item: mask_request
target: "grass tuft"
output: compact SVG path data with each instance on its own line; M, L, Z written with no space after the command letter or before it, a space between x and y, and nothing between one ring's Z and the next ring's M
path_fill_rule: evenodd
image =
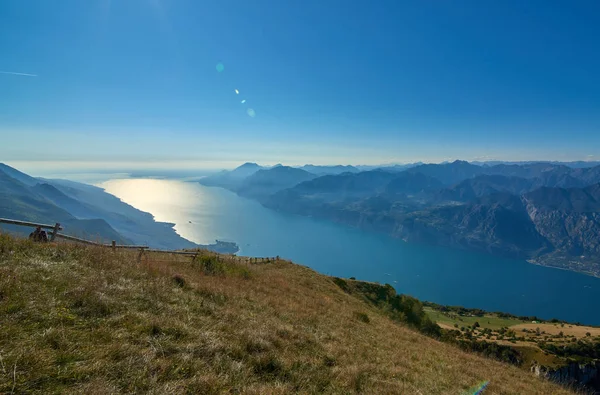
M176 274L173 277L173 281L176 285L177 286L181 288L185 287L186 283L186 282L182 275Z
M362 312L354 312L354 314L355 318L361 322L366 323L370 323L370 321L369 317L366 313Z

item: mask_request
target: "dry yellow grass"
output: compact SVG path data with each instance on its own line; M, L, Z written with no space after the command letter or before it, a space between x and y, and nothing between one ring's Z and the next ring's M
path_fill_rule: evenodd
M107 249L65 245L37 245L0 235L0 393L81 393L94 394L117 393L228 393L273 394L295 393L458 394L486 380L491 382L485 394L567 394L567 389L535 377L522 369L467 353L417 333L392 321L376 308L344 292L327 277L304 267L282 261L258 265L229 263L207 258L192 264L189 259L150 255L140 264L135 264L135 253L111 251Z
M526 324L521 324L513 326L510 328L516 331L521 331L522 329L535 330L538 328L542 331L544 331L548 334L557 335L562 331L564 335L575 336L578 338L582 338L586 337L586 333L590 333L593 336L600 336L600 328L567 324L561 325L562 324L543 323L537 324L530 323Z
M441 322L437 322L437 323L441 328L449 330L453 330L456 328L452 325L450 325L446 323Z

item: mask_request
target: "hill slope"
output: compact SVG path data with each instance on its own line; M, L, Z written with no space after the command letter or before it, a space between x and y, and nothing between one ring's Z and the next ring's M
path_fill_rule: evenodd
M222 251L223 245L216 244L201 246L183 238L173 230L173 224L155 221L151 214L137 209L108 193L104 189L94 186L66 180L34 178L0 162L0 217L52 224L58 221L63 226L65 234L104 242L117 241L123 244L140 244L162 249L193 248L202 247ZM0 225L1 229L8 230L20 234L28 234L32 229L7 225ZM237 252L237 246L232 245L227 252Z
M569 393L566 389L534 377L525 370L471 354L424 336L388 318L383 311L344 291L329 277L318 274L307 268L278 260L260 265L229 261L214 255L204 255L195 263L183 258L179 262L163 255L149 255L139 264L135 264L135 253L69 245L38 245L0 235L0 356L0 392L79 393L149 392L162 394L175 393L366 393L457 394L486 380L491 381L486 393L553 394Z
M51 189L52 187L45 185L30 186L6 174L4 170L0 170L0 217L53 224L58 221L65 228L64 233L74 236L103 241L117 240L122 243L126 243L130 241L120 234L103 219L99 217L93 218L78 218L61 207L54 204L53 200L47 197L47 187ZM32 229L2 225L6 229L10 229L18 233L28 234ZM26 176L16 171L10 174L21 174L20 180L27 181Z

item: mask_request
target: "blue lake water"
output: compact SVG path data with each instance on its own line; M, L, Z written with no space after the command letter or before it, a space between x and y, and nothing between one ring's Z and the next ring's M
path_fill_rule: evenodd
M152 213L157 220L175 223L175 229L181 236L198 243L211 243L216 239L236 241L241 249L238 255L259 256L281 256L325 274L391 284L400 292L425 300L448 305L457 305L494 311L504 311L519 315L535 315L546 319L556 318L600 326L600 309L596 308L600 296L600 279L576 273L533 265L523 261L499 258L493 256L425 245L411 244L384 235L366 232L321 220L279 213L262 207L259 203L238 196L224 189L205 187L196 183L171 180L123 179L109 181L99 184L108 191L135 207Z

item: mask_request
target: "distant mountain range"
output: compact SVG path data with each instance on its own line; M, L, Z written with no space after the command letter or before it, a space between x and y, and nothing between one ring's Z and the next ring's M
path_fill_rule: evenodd
M543 161L471 161L470 163L477 165L485 165L492 166L500 164L506 164L521 165L539 163L547 163L557 165L564 165L573 168L583 168L599 166L600 165L600 161Z
M247 163L231 171L225 171L199 179L201 184L226 188L244 197L255 199L271 209L327 219L363 229L386 233L410 242L423 242L529 260L534 263L578 271L600 276L600 166L543 162L484 164L456 161L451 163L407 165L403 168L394 166L365 170L358 166L327 166L307 165L300 168L280 165L268 167ZM136 209L97 187L70 181L35 178L0 163L0 217L48 223L61 222L67 234L104 241L115 240L124 243L146 244L158 248L188 248L198 246L176 234L172 224L155 222L152 215ZM23 229L2 225L2 229L29 233Z
M357 166L346 172L322 175L284 166L266 169L255 164L243 166L253 170L252 174L232 182L233 174L240 174L240 168L201 180L202 184L224 187L244 196L258 200L267 207L295 214L319 217L364 229L386 233L410 242L423 242L529 260L534 263L578 271L600 276L600 166L584 166L585 162L572 164L543 162L476 164L463 161L455 161L451 163L410 165L403 169L385 167L363 171Z
M340 174L348 172L352 173L356 173L360 171L357 167L351 166L349 165L345 166L341 165L327 166L312 165L308 164L310 165L305 165L299 168L313 174L320 175L336 174Z
M259 199L269 196L281 190L293 187L300 183L311 180L317 177L316 175L301 169L284 166L277 166L268 170L262 169L257 171L242 180L236 188L236 192L242 196Z
M221 250L223 245L200 246L181 237L174 231L173 224L156 222L151 214L136 209L98 187L66 180L54 180L32 177L0 162L0 217L33 222L52 224L59 222L63 226L65 234L103 242L115 241L125 244L147 245L154 248L171 249L202 247L220 250L224 252L236 252ZM33 229L26 229L22 227L0 224L1 228L16 233L27 234Z

